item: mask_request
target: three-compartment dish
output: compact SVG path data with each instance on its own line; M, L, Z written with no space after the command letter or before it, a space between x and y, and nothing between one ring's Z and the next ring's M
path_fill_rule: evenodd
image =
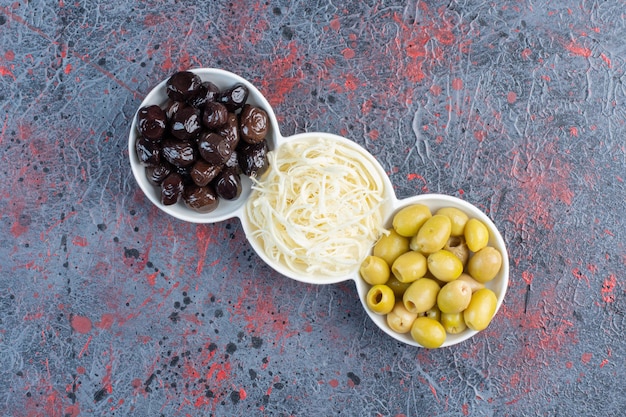
M469 300L456 315L466 310L488 324L502 304L508 284L509 265L505 243L493 222L478 208L458 198L436 194L424 194L397 200L391 181L377 160L361 146L345 138L328 133L312 132L283 137L273 110L266 99L249 81L227 71L200 67L164 80L146 96L133 119L129 137L129 157L134 177L149 200L165 213L184 221L198 223L213 223L238 217L248 240L262 260L282 275L308 284L331 284L353 279L365 310L378 327L395 339L414 346L434 347L449 346L468 339L485 327L473 325L475 318L461 319L463 327L446 327L436 297L445 286L474 270L490 268L489 277L479 272L471 285L463 285L464 300L479 292L487 301L470 308ZM406 247L385 261L383 278L368 279L364 264L382 259L376 248L376 243L396 233L394 220L399 213L416 206L427 209L429 218L449 217L444 245L416 246L418 230L426 221L426 217L415 220L414 229L393 244ZM443 246L452 238L458 246L467 246L463 228L468 220L480 223L480 246L474 245L474 230L470 236L474 250L467 250L462 266L448 259ZM402 298L407 289L419 281L438 285L428 296L427 304L416 306L415 296ZM398 281L392 291L393 303L399 310L406 306L415 311L399 315L410 322L397 327L398 317L387 305L382 311L378 307L389 294L391 280ZM394 268L394 261L403 254L419 253L417 265L409 268L412 275L402 273L402 265ZM486 256L476 256L485 246L500 254L499 263ZM449 210L466 215L461 227L453 217L445 215ZM431 345L425 337L433 334L439 341ZM441 328L446 330L441 341Z

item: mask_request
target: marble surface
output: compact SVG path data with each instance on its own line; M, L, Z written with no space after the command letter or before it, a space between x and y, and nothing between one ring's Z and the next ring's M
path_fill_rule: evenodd
M617 415L626 408L621 382L626 376L625 310L626 270L625 28L626 4L623 0L366 1L80 1L3 2L0 9L0 415L17 417L54 416L516 416ZM386 169L400 199L422 193L443 193L461 198L485 210L502 232L509 249L511 276L506 301L489 328L471 340L446 349L426 350L400 344L380 331L363 311L353 283L313 286L286 279L263 264L247 242L237 218L212 225L187 224L169 217L152 206L139 189L129 168L127 145L130 122L140 102L152 87L175 71L192 67L220 67L252 81L272 104L284 136L309 130L340 134L366 147Z

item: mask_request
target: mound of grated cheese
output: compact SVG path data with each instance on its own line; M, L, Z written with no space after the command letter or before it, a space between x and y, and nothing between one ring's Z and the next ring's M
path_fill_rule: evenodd
M372 245L384 230L381 205L384 199L384 184L376 167L356 150L336 141L323 138L288 141L276 150L268 153L269 170L260 180L253 179L253 192L246 206L246 214L253 229L250 238L256 239L269 259L285 266L294 272L307 275L342 276L355 269L369 253Z

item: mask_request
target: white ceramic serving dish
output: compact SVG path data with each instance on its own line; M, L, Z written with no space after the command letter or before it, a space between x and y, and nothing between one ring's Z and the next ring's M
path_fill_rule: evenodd
M509 267L508 255L503 238L489 217L472 204L458 198L439 194L423 194L404 199L397 199L392 185L384 169L372 155L359 145L343 137L327 133L313 132L286 137L282 136L273 110L265 98L254 85L240 76L220 69L201 68L191 70L199 75L203 81L210 81L223 89L238 83L246 85L249 90L248 103L261 107L267 112L270 125L266 139L270 150L274 150L290 140L324 139L340 142L354 150L355 155L366 160L373 166L384 185L385 201L381 208L386 228L391 228L392 217L398 210L405 206L418 203L427 205L433 211L443 207L456 207L465 212L469 217L481 220L488 227L490 234L489 244L501 252L503 260L502 268L496 277L485 285L497 295L497 312L502 304L508 287ZM289 278L309 284L331 284L353 280L364 308L374 323L384 332L398 341L415 346L421 346L407 334L398 334L388 327L385 317L372 312L367 306L366 295L370 287L359 275L358 267L341 276L330 276L308 275L290 270L287 266L273 261L264 253L262 245L255 239L251 237L251 226L245 212L245 206L252 193L252 180L242 175L242 193L238 199L231 201L221 200L217 209L209 213L198 213L188 208L181 202L175 205L167 206L161 204L159 189L148 182L145 172L136 155L135 144L138 133L134 116L129 136L129 153L131 168L137 182L148 199L162 211L180 220L195 223L214 223L238 217L252 247L262 260L279 273ZM151 90L138 108L153 104L164 105L167 100L165 80ZM448 335L442 347L450 346L466 340L478 333L468 329L456 335ZM371 247L376 243L372 240Z

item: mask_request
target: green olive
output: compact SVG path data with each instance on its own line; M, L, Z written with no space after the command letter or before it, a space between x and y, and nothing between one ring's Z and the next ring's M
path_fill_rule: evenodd
M396 299L402 299L403 295L406 290L411 284L411 282L408 282L404 283L399 281L395 276L391 275L389 279L386 284L387 286L391 288L394 293Z
M427 259L428 269L433 275L436 278L444 282L449 282L458 278L463 271L463 265L459 258L447 250L441 249L429 255Z
M466 244L464 236L451 236L445 244L443 249L444 249L454 254L460 261L465 266L469 258L470 251Z
M459 334L467 328L464 319L462 311L457 313L441 313L440 321L444 328L448 334Z
M467 267L467 271L471 277L473 277L477 282L485 283L492 280L497 275L501 268L502 264L502 255L498 250L490 246L486 246L473 255L469 260Z
M410 242L410 248L413 250L428 254L435 252L443 248L450 236L451 228L451 222L448 216L436 214L427 220Z
M403 301L407 310L413 313L423 313L435 306L438 292L440 288L437 282L428 278L422 278L413 282L405 292L403 296Z
M376 256L367 256L361 264L359 271L362 278L371 285L381 284L385 284L388 280L390 276L390 270L389 266L385 260Z
M489 232L485 224L479 220L475 219L470 219L466 224L464 231L464 235L468 248L473 252L477 252L488 244L489 238Z
M391 312L388 313L386 317L387 323L392 330L401 334L409 332L414 321L417 317L417 314L409 312L404 306L403 301L397 301L394 306Z
M418 252L412 251L408 251L399 256L394 262L391 269L394 275L399 281L404 283L416 281L417 279L422 278L427 271L427 261L425 256Z
M464 281L468 283L473 292L477 291L477 290L485 287L484 283L479 282L472 278L469 274L465 273L462 273L457 279L457 281Z
M451 236L462 236L464 231L465 226L468 220L468 215L459 209L452 207L446 207L438 210L436 213L437 214L445 215L449 217L451 221Z
M443 326L439 321L426 317L418 317L413 323L411 329L411 335L414 340L422 346L426 348L432 349L440 347L445 342L446 336L446 332Z
M455 280L444 285L440 290L437 297L437 305L442 313L457 313L461 312L467 308L470 302L472 295L472 291L470 285L464 281Z
M378 314L384 315L388 313L393 309L395 302L395 297L393 291L387 286L383 284L379 284L371 287L366 296L367 306L374 312Z
M388 265L392 265L396 258L409 250L409 239L400 235L394 230L390 230L388 234L384 234L377 242L374 246L372 254L385 260Z
M497 298L494 292L486 288L478 290L472 295L470 303L463 313L465 324L471 329L477 331L484 330L490 323L495 313L497 302Z
M437 305L435 303L435 305L425 312L421 313L417 316L424 317L428 317L438 321L440 320L441 312Z
M403 208L395 214L392 221L393 227L398 234L407 237L411 237L416 235L421 226L432 216L430 208L422 204L415 204Z

